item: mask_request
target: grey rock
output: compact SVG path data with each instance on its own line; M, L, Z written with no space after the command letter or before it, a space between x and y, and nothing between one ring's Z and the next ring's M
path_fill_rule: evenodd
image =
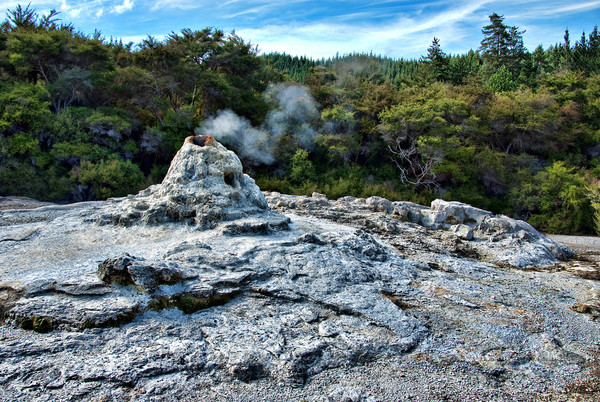
M289 230L289 218L273 214L275 215L264 217L264 216L259 219L255 218L245 218L223 224L221 228L223 235L229 235L254 234L267 234L274 231L283 230Z
M481 250L487 257L500 263L507 263L516 267L524 268L528 267L553 265L559 261L565 261L572 257L573 253L569 248L544 236L526 222L501 215L497 216L486 216L474 230L475 239L487 246Z
M335 402L357 402L361 401L364 393L362 389L358 388L336 387L328 396L328 401Z
M400 220L406 222L419 223L421 220L422 212L427 209L427 207L410 202L396 202L398 201L392 203L393 209L393 214Z
M388 237L394 246L404 248L410 243L417 244L422 248L467 256L491 263L506 264L520 268L543 266L550 266L570 258L574 254L569 248L542 235L528 223L479 209L463 203L434 200L431 208L408 202L395 202L388 204L380 197L372 197L366 200L353 197L344 197L334 201L315 203L311 197L294 196L266 193L267 200L273 208L301 214L306 214L349 225ZM457 239L469 241L469 246L460 246L448 239ZM418 254L420 250L410 250L410 254Z
M443 200L437 199L431 202L431 210L442 216L438 220L442 221L449 224L460 224L464 223L469 224L477 224L481 222L485 216L492 216L492 213L466 204L454 201L449 202Z
M228 169L237 164L218 146L187 143L163 183L131 197L107 202L0 212L0 239L14 239L0 242L0 398L7 400L67 400L71 399L126 400L328 400L361 401L417 399L531 400L542 394L549 399L561 399L570 387L594 383L600 324L597 318L600 284L560 270L559 258L569 258L569 249L545 238L529 225L461 204L437 202L432 208L382 199L346 197L333 201L318 193L308 197L259 192L239 171Z
M474 235L473 234L473 230L470 226L462 224L459 224L452 226L451 229L458 238L461 239L469 241L473 239Z
M432 229L446 228L450 225L465 224L476 224L481 222L484 217L492 215L491 212L479 209L463 203L451 201L451 202L438 199L431 202L431 208L426 210L422 210L419 222L424 226L434 228Z
M151 291L160 285L167 284L173 284L181 281L184 277L183 273L161 261L156 262L146 261L142 258L138 258L125 254L124 256L113 258L109 258L98 265L98 276L100 280L108 284L113 283L124 285L136 285L140 289L147 291Z
M373 196L366 199L366 204L371 207L373 211L377 212L381 212L390 213L394 210L391 202L385 198L376 196Z

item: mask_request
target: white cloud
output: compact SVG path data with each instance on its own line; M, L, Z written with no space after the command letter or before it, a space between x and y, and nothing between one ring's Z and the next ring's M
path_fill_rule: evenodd
M54 9L60 12L58 18L64 22L69 22L78 21L75 28L79 28L79 23L83 20L93 17L100 18L105 14L105 10L104 3L109 2L106 0L62 0L58 1L42 0L34 0L25 2L17 0L13 1L0 1L0 9L7 9L11 10L15 9L17 5L26 6L23 4L28 4L37 11L39 15L47 15L50 10Z
M186 10L195 9L203 7L204 2L196 0L157 0L151 8L151 11L154 11L164 9L173 9L178 8L176 9Z
M135 4L132 0L123 0L123 4L114 6L112 10L112 13L117 14L121 14L128 11L132 10Z
M83 11L83 7L78 7L69 5L65 0L63 0L61 5L60 8L60 12L72 18L78 18L82 12Z
M137 44L147 34L164 37L164 33L184 27L200 29L206 26L216 26L228 31L235 29L240 36L258 46L264 52L277 51L320 58L333 56L337 53L370 52L396 57L418 58L425 53L435 35L441 40L442 48L448 53L462 53L478 46L481 39L481 27L488 23L488 17L493 11L506 16L505 22L527 30L524 39L530 50L542 42L546 46L561 40L566 25L574 35L584 29L588 32L592 27L591 18L600 7L600 0L425 0L417 2L413 0L226 0L221 3L202 0L31 0L31 6L41 12L55 8L62 13L60 17L65 23L71 22L79 29L90 32L96 27L112 37L127 35ZM15 0L0 0L0 8L13 9L23 1ZM126 13L136 7L136 14Z
M238 29L236 32L246 39L258 44L261 51L266 53L274 51L297 55L307 55L318 58L334 56L336 52L344 53L372 51L377 54L383 54L396 57L412 57L416 58L425 53L434 36L440 38L443 46L452 43L457 44L467 33L466 21L481 19L477 12L490 1L481 0L464 2L458 6L455 1L447 10L435 14L425 13L409 16L404 15L384 24L328 23L318 22L306 25L294 24L295 25L268 26L257 29Z
M230 19L245 15L254 14L258 14L264 10L265 10L269 7L267 6L260 6L262 7L257 7L240 11L233 14L227 15L224 17Z
M577 2L553 1L555 2L544 2L540 5L529 7L527 11L517 13L514 17L538 19L542 19L547 17L558 16L573 13L578 13L600 8L600 1L591 1L583 3Z

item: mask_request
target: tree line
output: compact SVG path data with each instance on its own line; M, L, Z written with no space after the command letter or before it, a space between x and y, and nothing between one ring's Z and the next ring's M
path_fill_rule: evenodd
M246 168L263 189L294 193L325 192L331 199L345 195L366 196L375 195L426 203L437 197L458 200L530 221L543 230L566 233L595 233L600 215L600 41L597 28L572 43L567 30L563 43L530 51L523 46L523 31L505 24L503 17L492 13L479 48L462 55L446 55L437 37L419 60L394 59L378 55L357 53L316 60L282 54L259 55L258 49L238 36L212 28L197 31L186 29L160 40L149 37L137 45L104 38L101 33L85 34L62 22L55 11L42 15L30 7L16 6L0 27L0 195L27 195L39 199L67 202L125 195L162 180L171 159L184 138L225 110L246 122L247 131L266 133L262 143L274 157L262 162L246 157L238 140L223 140L241 155ZM302 119L288 111L295 107L306 111Z

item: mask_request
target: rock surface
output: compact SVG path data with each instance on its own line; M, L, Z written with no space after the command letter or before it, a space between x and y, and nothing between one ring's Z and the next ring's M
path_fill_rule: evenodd
M595 399L599 394L600 321L594 319L600 293L600 282L575 275L565 269L571 250L541 235L528 224L459 203L436 200L431 207L373 197L366 199L347 197L332 202L319 193L307 198L262 192L241 170L238 158L219 144L193 138L181 148L162 184L124 199L0 212L0 311L5 319L0 329L0 399L53 400L88 399L121 400L316 400L320 401L461 400Z
M573 257L573 252L569 248L542 235L528 223L479 209L463 203L434 200L430 208L407 202L391 202L380 197L371 197L365 200L353 197L343 197L335 201L330 201L322 194L314 193L312 197L284 195L277 193L265 193L269 203L276 210L284 213L291 212L303 215L314 216L368 230L386 239L402 253L409 255L419 254L426 250L435 250L441 253L466 256L482 261L519 268L550 266Z

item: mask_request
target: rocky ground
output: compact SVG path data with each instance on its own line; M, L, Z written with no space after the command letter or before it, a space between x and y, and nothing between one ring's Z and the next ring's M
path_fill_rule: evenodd
M570 259L567 263L563 264L563 267L579 276L585 277L596 280L600 280L600 237L584 236L550 235L548 237L569 247L575 252L574 258Z
M600 395L600 338L598 266L589 251L572 250L541 235L527 224L458 203L435 201L430 208L378 198L327 200L324 196L300 197L260 192L234 155L208 137L189 139L175 158L165 182L124 199L0 212L0 312L4 318L0 330L0 399L5 400L295 400L324 401L471 400L597 400Z
M51 205L51 203L43 202L26 197L4 197L0 196L0 211L4 210L25 209L29 209L36 208L47 205Z

